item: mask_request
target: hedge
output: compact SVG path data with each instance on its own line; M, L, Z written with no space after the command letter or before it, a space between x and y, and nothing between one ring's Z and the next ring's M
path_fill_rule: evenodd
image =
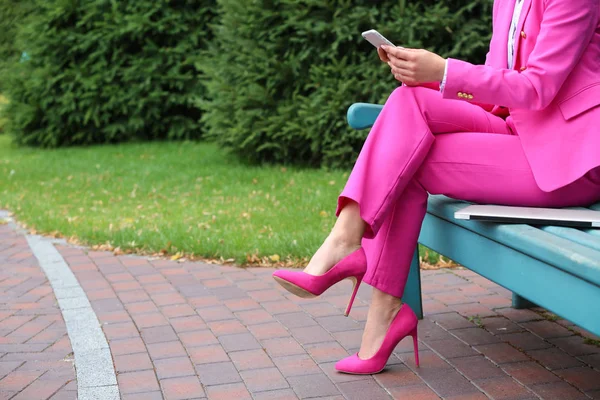
M411 1L401 0L218 0L219 23L214 28L215 40L209 51L198 63L198 67L205 75L207 94L199 100L207 135L249 162L293 163L313 166L346 167L352 164L368 132L355 132L346 127L345 113L349 105L358 101L382 103L398 84L391 75L388 67L380 62L373 47L360 36L361 31L375 28L398 45L427 48L442 55L478 62L483 61L489 43L491 28L492 0Z
M202 137L200 122L201 112L194 99L203 93L198 70L193 66L199 51L211 37L212 33L207 27L214 16L214 0L36 0L38 12L20 32L17 46L27 52L29 61L13 63L8 78L6 94L10 101L5 113L8 119L7 130L15 135L17 142L21 144L49 147L98 143L112 143L133 140L177 139L190 139Z

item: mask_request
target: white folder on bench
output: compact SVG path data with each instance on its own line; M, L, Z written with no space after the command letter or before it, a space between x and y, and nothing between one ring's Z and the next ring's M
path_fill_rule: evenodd
M471 205L455 212L455 218L465 220L476 220L507 223L519 223L533 225L554 225L587 228L600 228L600 211L584 209L563 209L520 207L489 205Z

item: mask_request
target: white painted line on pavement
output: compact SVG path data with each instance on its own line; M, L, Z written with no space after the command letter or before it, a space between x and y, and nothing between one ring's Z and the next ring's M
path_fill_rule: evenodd
M63 258L53 245L52 240L38 236L26 235L29 246L38 260L53 289L63 316L74 354L78 391L78 400L119 400L120 396L114 367L110 349L97 317L84 291L73 273Z

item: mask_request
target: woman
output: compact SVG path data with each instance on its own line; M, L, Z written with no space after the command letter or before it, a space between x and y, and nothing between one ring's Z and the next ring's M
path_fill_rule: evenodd
M304 297L318 295L340 280L350 278L357 282L347 312L361 280L375 287L359 353L337 362L336 369L348 373L368 374L381 372L396 344L407 335L413 336L416 350L417 317L401 299L426 208L428 192L478 203L548 207L584 206L600 200L600 0L495 0L493 14L493 34L486 63L478 66L454 59L446 60L428 51L383 46L378 52L382 61L388 63L395 78L405 84L392 93L370 133L345 188L338 199L337 220L331 232L303 272L277 271L273 277L291 292Z

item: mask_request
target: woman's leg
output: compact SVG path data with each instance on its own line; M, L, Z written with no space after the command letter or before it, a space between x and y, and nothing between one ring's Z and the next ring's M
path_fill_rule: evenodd
M583 206L600 200L600 183L597 179L600 170L591 173L570 185L549 193L539 189L523 152L519 136L476 133L454 133L438 136L423 163L392 208L375 238L362 241L368 256L369 268L364 280L375 288L360 353L361 358L369 358L379 349L387 329L398 308L399 300L403 293L411 261L426 210L428 193L446 195L454 198L480 203L527 206L550 207Z
M391 94L367 139L345 188L338 201L338 218L332 232L312 258L304 272L314 275L323 274L337 262L360 246L362 237L372 238L380 229L392 207L427 155L434 140L434 135L452 132L482 132L510 134L509 128L503 120L488 113L481 108L463 101L444 100L438 91L417 87L400 87Z

